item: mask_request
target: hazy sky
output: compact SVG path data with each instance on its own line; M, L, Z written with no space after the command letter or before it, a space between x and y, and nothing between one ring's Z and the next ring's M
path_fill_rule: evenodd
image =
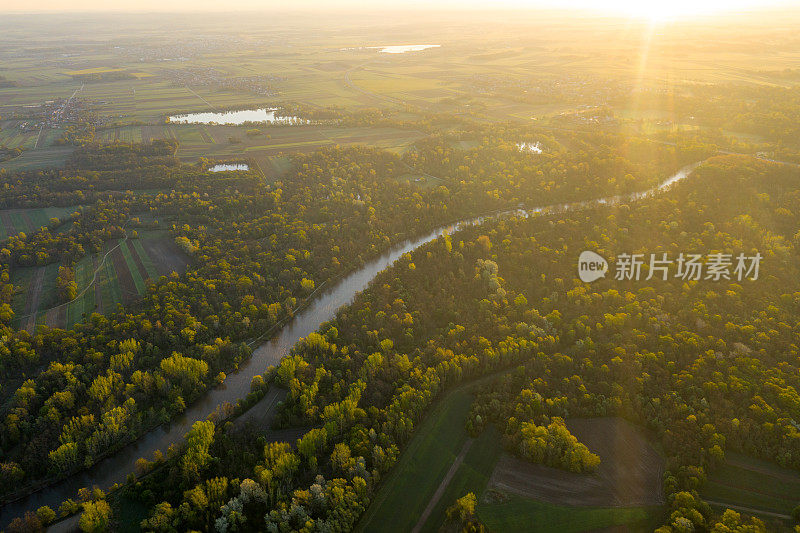
M421 8L470 9L503 8L563 8L603 10L613 15L626 15L657 19L669 18L773 6L800 6L800 0L602 0L389 0L291 0L209 0L0 0L0 11L11 12L34 12L47 11L62 12L95 11L210 11L312 9L357 8L363 7L371 10L385 8L417 9Z

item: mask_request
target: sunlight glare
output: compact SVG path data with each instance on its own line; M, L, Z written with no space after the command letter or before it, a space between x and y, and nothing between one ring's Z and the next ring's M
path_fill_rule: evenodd
M631 17L647 19L656 22L661 22L681 18L693 17L763 7L766 2L760 2L756 0L683 0L660 1L646 0L607 0L603 2L572 2L573 7L580 7L593 10L602 10L612 14L623 14Z

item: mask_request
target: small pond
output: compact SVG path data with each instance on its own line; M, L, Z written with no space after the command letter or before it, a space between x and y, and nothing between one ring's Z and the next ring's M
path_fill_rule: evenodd
M527 152L532 153L539 154L543 153L543 148L539 142L520 142L516 145L519 151Z
M221 163L213 166L208 169L209 172L238 171L248 171L250 166L246 163Z

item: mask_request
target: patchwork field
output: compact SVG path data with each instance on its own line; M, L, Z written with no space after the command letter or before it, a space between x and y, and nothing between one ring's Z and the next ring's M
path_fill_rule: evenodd
M264 127L264 135L249 137L241 127L164 124L165 117L171 114L292 103L314 108L334 106L349 110L391 106L413 114L430 109L470 114L480 119L528 121L576 111L576 102L562 97L562 84L573 89L582 85L563 72L627 74L631 68L624 45L612 50L604 38L585 44L569 53L544 49L537 40L509 41L504 31L476 46L471 35L441 35L435 39L442 47L408 54L385 55L368 46L380 45L380 34L355 39L346 35L300 40L291 32L277 42L269 31L269 46L257 39L229 50L188 57L142 57L103 50L82 53L80 58L56 55L51 61L32 62L10 54L4 72L19 85L0 87L0 144L29 149L23 155L0 166L9 170L32 169L63 165L72 148L53 145L62 132L46 128L21 132L18 119L10 120L4 109L27 110L35 115L36 105L73 95L89 103L93 114L104 118L95 135L98 141L146 142L160 137L180 140L180 158L194 162L198 157L245 158L256 162L267 175L264 163L278 153L314 150L327 145L364 143L400 152L421 135L417 132L387 128ZM676 72L675 79L747 79L763 84L771 81L747 74L745 59L732 56L714 65L701 55L691 60L654 58L654 71ZM520 98L507 90L530 82L534 74L545 86L542 98ZM621 117L632 120L652 115L649 109L617 109ZM77 76L130 73L128 80L111 78L82 83ZM231 81L261 78L261 93ZM556 23L545 31L557 43L564 27ZM436 32L409 33L408 39L430 39ZM188 72L209 71L208 77L197 81ZM659 84L662 76L651 73L646 83ZM606 52L607 62L596 61L598 47ZM650 117L654 120L669 119L669 113Z
M10 170L35 169L62 165L73 149L53 144L62 131L45 128L21 132L18 119L8 119L5 109L35 113L36 105L73 95L90 103L92 112L103 119L95 138L103 142L137 142L169 137L180 141L179 157L192 162L201 157L250 160L269 177L269 158L283 153L314 150L334 144L366 144L401 152L422 135L418 132L388 128L288 127L264 126L262 135L247 136L246 127L166 124L164 118L171 114L247 107L298 104L312 108L333 106L349 110L391 106L418 117L427 110L471 115L480 120L543 121L587 108L575 101L597 104L613 100L614 79L631 71L624 45L609 50L608 41L593 37L571 52L541 48L538 39L512 43L503 32L476 47L470 36L443 35L436 39L442 47L413 53L389 55L367 47L381 43L356 43L346 36L299 42L294 34L268 47L255 41L232 50L193 57L144 58L99 51L76 58L60 57L37 65L11 56L5 70L19 86L0 87L0 144L29 150L0 166ZM775 81L754 73L754 63L737 56L726 56L723 61L699 54L693 59L656 57L642 84L660 85L664 70L683 80L741 80L769 84ZM654 110L644 105L615 108L615 113L641 134L694 125L676 123L672 108ZM607 96L583 94L584 76L594 76L612 71ZM263 78L261 93L243 86L233 89L231 79ZM81 83L75 76L123 73L132 75L127 79L107 79ZM550 38L558 43L564 27L556 24L547 29ZM188 72L208 71L210 77L192 82ZM766 58L755 65L764 69L774 60ZM596 51L604 49L606 60L598 63ZM564 90L579 92L579 97L565 97ZM431 37L428 31L414 37ZM301 44L306 53L297 53ZM368 39L380 41L380 35Z
M6 146L10 148L23 148L24 150L20 155L14 158L0 163L0 169L11 171L24 170L63 166L70 154L74 151L74 147L57 145L54 143L61 135L61 129L40 128L28 131L20 131L19 126L20 120L5 120L0 122L0 145ZM0 108L0 115L2 115L2 108Z
M59 265L54 263L46 266L21 268L14 271L12 281L17 289L12 306L15 312L17 325L32 332L37 325L46 325L52 327L69 328L89 317L93 313L106 313L114 310L118 304L126 306L135 302L147 289L147 282L174 271L181 273L187 268L189 258L180 251L166 231L150 231L141 233L138 239L120 239L107 242L101 253L84 256L75 266L75 277L78 287L78 296L69 303L59 302L56 286Z
M108 143L119 142L149 142L155 139L175 139L179 141L178 157L187 162L196 162L200 157L229 160L234 159L254 161L267 176L272 174L270 161L287 153L313 151L327 146L364 144L402 153L414 142L425 135L421 132L391 128L316 126L261 126L262 134L251 136L246 134L247 128L234 126L182 124L158 124L154 125L134 125L107 127L96 131L96 137L99 141ZM56 132L45 130L37 149L32 149L37 134L9 136L8 146L13 147L24 145L29 148L18 157L0 164L0 168L11 171L63 166L75 147L53 145L51 141L57 137Z

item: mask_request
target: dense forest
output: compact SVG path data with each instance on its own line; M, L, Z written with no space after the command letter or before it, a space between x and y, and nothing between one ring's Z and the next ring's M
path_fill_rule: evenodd
M294 157L292 175L268 184L251 172L211 176L201 167L174 164L174 144L87 146L76 152L70 171L7 177L2 197L15 205L94 203L32 234L9 237L0 253L4 270L58 262L62 302L77 292L70 267L86 253L99 251L104 242L155 226L169 227L181 249L192 258L193 268L184 276L161 279L135 307L106 316L92 315L72 331L41 328L34 334L9 330L0 369L8 379L1 393L6 400L2 438L4 454L5 492L14 494L30 480L51 479L79 469L181 411L250 352L244 342L265 331L291 313L316 286L355 267L400 240L455 219L509 207L529 198L548 203L562 202L604 188L625 190L652 185L659 170L662 176L695 155L699 148L652 147L662 155L659 164L606 156L605 170L585 192L577 185L586 181L587 168L572 151L563 150L551 139L553 148L534 168L532 155L507 156L515 150L481 130L473 133L487 140L446 167L432 168L425 154L439 150L444 139L422 143L407 161L388 152L364 148L332 149ZM441 173L440 184L423 190L398 178L411 164ZM619 140L606 137L585 138L575 135L563 141L581 145L580 157L604 153ZM6 274L4 316L7 329L13 318L8 302L13 291ZM499 155L510 161L508 173L495 175L493 165ZM462 180L463 167L472 168L473 181ZM625 169L626 181L615 185L613 177ZM498 182L488 189L484 176Z
M0 532L307 533L800 533L800 79L799 2L590 2L346 2L122 2L33 0L0 7Z
M282 425L308 428L296 445L253 439L228 427L194 426L182 455L124 490L153 508L143 527L158 532L215 528L219 531L351 530L424 413L440 393L456 383L498 372L498 380L484 387L473 404L469 430L479 434L489 422L503 429L509 449L531 460L555 464L573 454L564 467L589 470L596 461L573 439L564 436L560 417L615 415L653 430L668 457L664 487L671 514L661 531L764 529L762 521L738 523L731 514L715 515L696 491L729 450L743 451L797 469L799 464L797 333L793 317L798 295L794 231L798 227L794 170L745 158L719 156L700 167L693 179L675 186L668 195L606 211L581 212L569 217L515 218L487 223L441 239L404 258L318 333L310 336L267 377L290 391L279 418ZM575 258L587 245L611 256L618 250L675 252L682 250L760 251L766 257L759 280L685 281L678 279L619 282L607 279L589 287L574 278Z
M593 472L601 460L571 434L562 421L571 416L621 416L652 431L668 457L664 488L672 512L663 531L724 528L696 491L730 448L800 469L797 331L792 317L797 305L795 169L742 156L708 158L691 179L656 197L612 207L529 217L500 217L443 237L403 257L332 321L294 347L291 355L253 381L252 392L234 416L276 387L288 390L274 423L301 438L270 441L254 427L239 428L219 417L196 423L181 447L142 462L120 494L148 510L141 528L153 531L352 530L432 402L454 384L497 374L476 396L466 428L476 436L490 423L501 429L506 449L526 460L579 472ZM316 288L350 271L400 241L446 223L484 213L576 201L650 189L682 166L711 157L718 148L710 139L690 135L668 142L650 142L608 133L550 132L510 125L479 125L463 120L457 127L431 133L403 155L367 147L333 148L292 156L290 172L271 181L254 172L208 173L204 165L179 164L174 143L87 145L77 150L66 170L1 176L0 203L7 206L85 206L33 233L10 236L1 249L2 299L2 490L6 499L78 471L180 413L251 354L248 342L291 316ZM136 304L102 315L93 313L71 331L40 326L34 334L13 328L11 272L25 266L58 264L57 288L62 302L77 294L73 265L87 253L101 250L105 242L156 227L168 230L191 264L187 272L157 279ZM762 253L762 277L757 281L602 280L588 287L575 278L575 260L585 248L610 258L622 253ZM101 531L114 519L105 493L89 488L57 509L43 508L17 520L9 529L26 531L82 509L81 528ZM467 529L481 527L456 505L451 515ZM424 188L401 178L411 170L429 178ZM436 117L409 127L434 130ZM542 154L519 148L521 142L543 146Z

